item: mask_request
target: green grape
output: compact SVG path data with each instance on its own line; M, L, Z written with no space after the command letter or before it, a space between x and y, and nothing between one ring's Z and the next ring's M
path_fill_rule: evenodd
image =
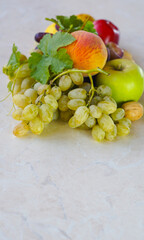
M84 123L78 127L79 129L84 130L90 130L90 128Z
M102 116L102 112L101 108L95 105L91 105L89 108L90 112L90 115L94 118L100 118Z
M83 84L79 86L80 88L85 89L87 93L89 92L91 88L91 84L87 82L83 82Z
M77 124L75 117L76 116L73 116L69 119L68 124L70 128L76 128L80 126L81 125Z
M101 118L97 119L99 125L105 132L109 132L113 131L114 127L114 123L112 119L109 115L103 114Z
M58 102L58 107L60 111L67 111L68 109L67 102L68 104L69 99L67 95L62 95Z
M29 130L29 126L24 122L22 122L20 123L14 127L13 132L13 134L17 137L21 137L27 134Z
M18 93L23 94L25 93L25 89L20 89L22 90Z
M97 94L102 97L107 96L112 96L112 91L110 87L105 85L102 85L98 86L97 90Z
M48 87L46 91L46 95L49 94L50 94L51 89L51 85L48 85Z
M58 103L54 96L50 94L48 96L47 94L44 98L44 102L49 105L50 105L51 108L55 111L58 107Z
M33 133L38 135L41 134L44 128L44 124L42 120L38 117L35 118L29 122L29 127L32 132Z
M96 105L102 110L102 112L106 114L110 114L116 111L117 107L118 106L114 103L110 101L103 101L105 100L101 101Z
M51 105L46 104L42 104L39 109L39 115L42 121L46 123L50 123L52 121L53 117L53 111L52 107L49 106Z
M34 83L34 79L33 79L29 77L24 79L23 80L21 84L21 89L27 90L25 89L31 88L32 84Z
M98 96L94 96L91 102L91 105L97 105L98 103L98 102L102 101L102 97Z
M85 89L80 88L76 88L76 89L71 90L68 94L69 99L86 99L87 95L87 93Z
M27 64L26 62L25 64L23 64L15 71L17 79L18 78L25 78L29 76L30 76L30 71L31 73L29 66L28 62Z
M94 117L90 116L89 116L85 122L85 124L88 128L92 128L96 123L96 119Z
M14 95L20 93L21 89L21 85L19 84L15 84L14 86L13 93Z
M32 120L33 119L38 115L39 109L36 105L32 104L30 104L26 106L23 110L22 115L22 119L28 121Z
M67 104L68 108L72 110L76 110L77 108L81 106L85 106L86 104L85 100L81 99L73 99L69 100Z
M114 121L117 121L123 118L125 114L125 112L123 108L117 108L117 109L113 114L112 112L111 116Z
M40 106L40 105L45 103L44 99L44 95L42 95L44 94L40 95L36 98L35 103L35 104Z
M71 86L72 82L71 77L67 75L62 75L64 76L60 77L59 82L59 86L62 91L67 91Z
M126 126L130 128L131 126L131 120L127 118L123 118L119 120L119 123Z
M78 107L74 114L74 118L75 118L76 125L80 125L79 126L83 124L87 119L89 115L89 109L85 106L81 106L79 107Z
M125 136L129 134L130 132L130 128L128 126L121 124L123 123L118 123L117 125L116 123L117 129L117 135L120 136Z
M21 84L23 80L22 78L17 78L13 81L15 81L15 84L21 85Z
M31 88L27 89L24 93L24 95L30 98L32 104L34 104L37 98L37 91L35 89Z
M38 88L43 85L39 82L38 82L34 84L34 90L38 91Z
M19 107L21 108L25 108L29 103L30 105L30 98L22 94L17 94L15 95L14 95L12 99L14 104Z
M40 85L37 90L38 95L44 94L47 90L48 88L49 90L49 85L47 84L42 84L44 85Z
M16 109L12 114L13 119L20 121L22 120L22 111L24 111L20 108L18 109Z
M92 135L93 139L99 142L103 141L105 137L105 132L100 126L96 125L92 128Z
M59 100L62 94L60 87L56 86L55 86L51 88L50 94L54 96L56 100Z
M59 110L57 109L53 114L53 120L57 120L59 117Z
M60 117L62 121L68 122L71 117L73 116L73 113L70 109L64 112L61 111L60 113Z
M84 81L82 73L75 72L73 73L68 74L70 75L70 77L75 85L81 85L83 82Z
M25 55L21 54L20 55L20 63L22 63L26 61L27 61L27 57Z
M114 129L111 131L110 132L106 132L105 138L107 139L105 140L112 141L116 138L117 134L117 129L116 125L114 125Z
M109 96L105 96L104 98L103 96L103 100L106 101L111 102L115 104L117 107L117 103L116 102L113 98Z

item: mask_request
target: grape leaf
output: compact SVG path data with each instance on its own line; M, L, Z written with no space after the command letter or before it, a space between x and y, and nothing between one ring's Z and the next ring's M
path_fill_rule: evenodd
M28 61L29 61L29 66L32 71L31 72L31 76L38 81L44 84L46 83L50 75L49 71L49 67L51 63L49 59L50 58L45 57L45 56L38 53L32 53L31 56Z
M31 69L31 76L35 79L43 84L47 83L47 82L51 77L52 74L57 74L61 72L65 69L67 69L72 68L73 64L72 60L71 60L69 55L67 53L66 49L62 48L60 48L68 45L74 41L75 41L75 39L71 34L62 32L58 32L52 36L48 34L44 36L40 43L38 47L43 53L43 55L40 54L35 52L31 53L31 55L28 60L30 69Z
M51 21L55 23L59 26L62 31L71 32L73 32L81 29L83 24L83 21L77 18L77 16L73 15L70 16L70 17L59 15L60 16L56 16L56 19L50 18L52 19L46 18L44 19Z
M87 21L85 25L83 30L89 32L93 33L97 35L98 35L95 29L94 30L94 25L91 21Z
M37 65L40 61L42 57L42 55L36 52L32 52L30 58L29 56L28 64L29 62L29 66L32 71L36 70L37 66Z
M14 45L16 44L13 44L12 51L12 53L6 66L3 67L3 73L7 75L11 78L14 76L14 73L16 69L20 66L20 61L21 53L17 50L18 48Z
M8 90L11 92L12 92L13 81L9 81L7 85Z
M75 41L75 38L70 34L66 32L58 32L52 36L48 34L44 36L40 42L40 45L39 43L38 48L46 55L55 54L57 50L61 47L62 47L66 46L70 44L74 41Z
M45 18L45 20L50 21L56 24L58 24L58 21L56 19L52 18Z
M73 64L72 60L71 60L69 55L67 54L66 49L62 48L64 49L59 49L56 54L51 57L51 64L50 68L53 73L57 74L61 72L65 69L71 69L73 65Z

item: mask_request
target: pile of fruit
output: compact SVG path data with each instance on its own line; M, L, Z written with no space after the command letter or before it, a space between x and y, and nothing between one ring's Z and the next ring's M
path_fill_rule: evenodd
M81 14L77 16L73 15L69 17L63 16L56 16L56 19L45 19L53 22L44 32L40 32L35 35L35 39L37 43L36 47L28 58L19 52L15 44L13 44L12 53L7 65L3 67L3 71L9 78L8 89L12 95L13 105L13 111L12 115L15 120L21 121L13 130L14 135L18 137L22 137L30 131L35 134L41 134L45 126L55 120L60 119L67 122L71 128L91 129L93 138L99 142L104 140L113 141L117 136L124 136L130 133L131 122L140 119L143 115L143 107L138 101L143 94L144 86L144 75L143 71L134 61L130 53L119 47L119 29L111 22L107 20L96 20L91 16L87 14Z

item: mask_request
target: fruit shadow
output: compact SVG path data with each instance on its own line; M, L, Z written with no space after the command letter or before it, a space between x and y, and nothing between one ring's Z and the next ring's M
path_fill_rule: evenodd
M53 135L57 134L61 134L64 130L64 128L67 124L67 123L60 121L62 120L56 120L58 121L53 121L49 124L45 125L45 127L43 131L39 136L41 138L48 138L52 136Z
M43 139L54 139L58 141L62 140L63 139L67 141L70 141L76 137L82 135L83 138L83 135L87 134L90 139L91 137L91 132L90 130L80 129L82 128L77 128L73 129L68 126L68 123L63 121L59 119L60 120L53 121L49 124L45 126L44 131L38 137L38 138Z

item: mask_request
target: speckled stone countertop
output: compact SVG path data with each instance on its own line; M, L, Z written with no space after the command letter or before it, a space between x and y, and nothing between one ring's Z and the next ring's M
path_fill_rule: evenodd
M112 143L98 143L93 140L90 133L86 131L70 129L65 123L58 122L50 124L41 136L30 136L20 139L14 137L11 132L16 123L8 114L12 105L11 98L0 104L0 240L144 240L144 118L133 124L131 134ZM48 24L43 18L62 14L66 15L82 13L88 13L98 19L103 18L113 21L120 29L121 33L120 46L131 52L136 62L144 69L144 30L143 26L144 18L144 1L126 0L117 1L79 0L68 1L64 0L43 1L17 0L0 0L0 70L8 59L14 41L21 51L28 54L33 47L33 38L35 33L44 30ZM7 95L7 77L0 72L0 94L1 98ZM144 104L144 97L139 101Z

